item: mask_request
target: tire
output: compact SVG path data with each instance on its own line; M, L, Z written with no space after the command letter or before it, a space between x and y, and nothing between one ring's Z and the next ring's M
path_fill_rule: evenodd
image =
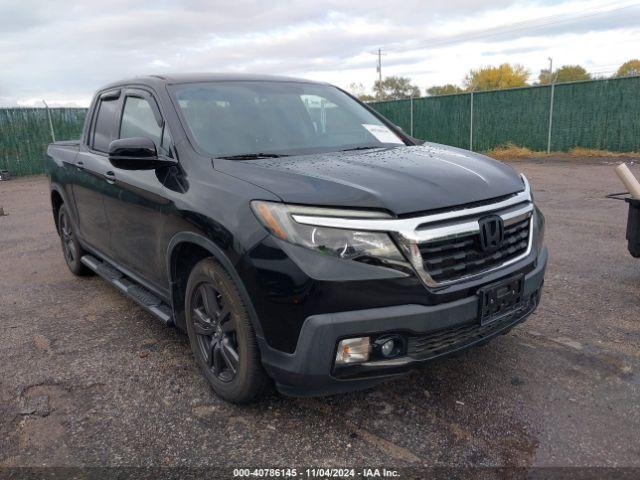
M270 381L262 366L256 338L247 310L234 281L220 264L210 257L197 263L191 272L187 284L185 298L186 325L191 347L197 362L215 393L222 398L233 403L248 403L262 395L266 390Z
M62 248L65 261L69 269L74 275L81 276L86 276L94 273L80 261L81 257L87 253L80 245L75 234L73 223L64 203L60 208L58 214L58 229L61 241Z

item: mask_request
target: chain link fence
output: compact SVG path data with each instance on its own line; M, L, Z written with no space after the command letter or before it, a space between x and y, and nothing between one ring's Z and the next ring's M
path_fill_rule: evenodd
M486 151L509 142L538 151L566 151L576 146L620 152L640 152L640 76L478 92L371 103L370 106L407 132L418 138L478 151Z

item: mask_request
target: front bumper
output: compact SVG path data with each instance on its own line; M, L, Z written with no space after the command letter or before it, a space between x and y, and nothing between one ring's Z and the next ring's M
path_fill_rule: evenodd
M419 358L407 356L391 360L372 362L335 371L333 367L337 343L341 338L402 331L408 335L423 336L428 333L461 328L473 333L479 317L479 303L477 295L433 306L411 304L396 306L309 316L302 326L295 351L291 353L283 352L264 345L262 349L263 364L282 393L294 396L314 396L331 394L367 388L380 382L403 373L428 361L458 352L474 345L485 343L495 336L505 333L517 324L525 320L536 308L540 300L548 252L544 247L538 256L535 268L525 275L524 290L524 299L530 302L523 309L495 327L465 339L443 352Z

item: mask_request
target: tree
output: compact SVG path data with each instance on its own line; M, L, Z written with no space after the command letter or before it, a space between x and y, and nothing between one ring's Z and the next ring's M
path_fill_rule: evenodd
M552 79L551 73L549 69L541 69L538 78L538 84L541 85L546 85L551 83L551 77Z
M521 65L517 64L511 65L506 63L496 67L483 67L479 69L470 71L465 78L463 82L467 90L482 90L499 89L515 87L526 86L529 75L529 71Z
M586 69L579 65L566 65L555 71L554 75L556 83L590 80L591 79L591 75Z
M640 60L636 59L633 59L626 62L620 66L615 75L617 77L637 76L640 75Z
M579 65L565 65L553 72L553 79L555 83L559 83L588 80L592 79L592 75L583 67ZM541 69L538 79L538 84L543 85L550 84L552 79L548 69Z
M456 85L450 84L447 84L439 86L433 86L427 89L426 91L428 95L433 96L453 94L459 93L463 92L463 89Z
M366 92L366 90L363 83L351 83L347 89L349 92L363 102L367 102L375 100L374 96Z
M377 100L388 100L405 99L413 97L420 97L420 88L411 84L411 80L406 77L391 76L386 78L381 82L376 80L374 87L374 92Z

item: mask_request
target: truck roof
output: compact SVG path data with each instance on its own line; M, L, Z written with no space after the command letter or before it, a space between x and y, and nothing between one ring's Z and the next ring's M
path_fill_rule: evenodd
M174 73L172 74L158 74L142 76L125 79L110 83L99 90L131 84L139 84L154 86L174 84L225 81L256 81L279 82L296 82L322 84L326 82L319 82L311 80L282 76L253 74L237 73Z

